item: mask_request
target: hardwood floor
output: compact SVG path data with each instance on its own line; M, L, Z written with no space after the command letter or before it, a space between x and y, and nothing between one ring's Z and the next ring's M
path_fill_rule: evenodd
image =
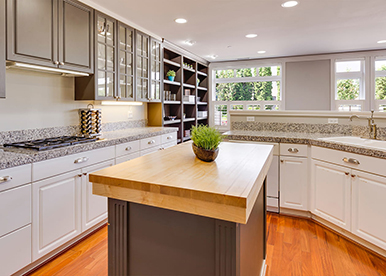
M333 232L309 220L269 213L267 218L268 230L267 261L267 276L386 276L386 261L360 247L346 239L339 236ZM107 276L107 226L106 226L88 238L76 245L66 252L31 274L35 276L45 275L49 276L58 275L64 276L83 275Z

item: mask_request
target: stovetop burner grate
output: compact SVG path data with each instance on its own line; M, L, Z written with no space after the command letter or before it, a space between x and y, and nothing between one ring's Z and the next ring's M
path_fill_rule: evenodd
M97 138L93 138L82 136L62 136L60 137L56 137L44 139L33 140L14 143L12 143L4 144L5 147L11 147L26 148L40 151L43 150L47 150L62 147L79 144L82 143L93 142L97 140Z

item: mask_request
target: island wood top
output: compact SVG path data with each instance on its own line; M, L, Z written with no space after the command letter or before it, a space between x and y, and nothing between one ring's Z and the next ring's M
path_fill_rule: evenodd
M193 152L191 141L116 165L90 174L89 179L93 184L93 193L97 195L183 212L240 223L246 224L269 168L273 157L273 146L243 143L233 143L225 142L221 143L219 155L214 162L207 163L196 158Z

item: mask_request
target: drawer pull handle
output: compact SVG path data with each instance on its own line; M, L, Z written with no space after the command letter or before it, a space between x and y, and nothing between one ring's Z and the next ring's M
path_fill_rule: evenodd
M74 161L75 164L83 163L88 161L90 159L87 157L81 157L83 158L79 158Z
M168 136L167 138L168 140L172 139L172 136Z
M155 140L152 140L147 143L149 144L154 144L155 142Z
M359 161L353 158L349 158L345 157L341 160L347 163L356 164L354 165L359 165L360 163Z
M129 151L133 148L130 146L128 147L124 150Z
M349 172L345 172L345 174L347 177L350 173Z
M293 153L297 153L300 151L296 148L288 148L288 151Z
M10 176L3 176L5 177L0 177L0 183L3 183L8 182L12 180L12 177Z
M355 175L351 175L352 178L355 178L357 176Z

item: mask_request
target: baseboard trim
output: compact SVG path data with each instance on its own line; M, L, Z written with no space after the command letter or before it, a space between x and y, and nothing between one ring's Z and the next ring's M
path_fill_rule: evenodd
M99 230L107 224L107 217L106 219L87 230L75 238L61 246L52 251L39 259L18 271L11 276L25 276L30 274L46 264L56 258L60 255L64 253L77 244L90 236Z
M340 227L314 214L309 211L303 211L284 208L280 208L280 214L283 215L301 218L305 219L309 219L321 226L350 241L367 251L385 260L386 262L386 250L383 249L363 239Z

